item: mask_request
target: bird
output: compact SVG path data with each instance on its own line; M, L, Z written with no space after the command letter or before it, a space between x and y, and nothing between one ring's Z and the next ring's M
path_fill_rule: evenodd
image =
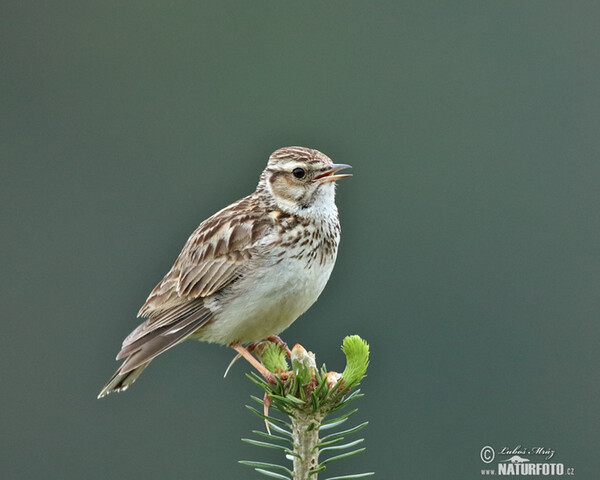
M154 358L181 342L190 339L230 346L243 356L265 376L271 375L243 345L277 337L311 306L321 294L332 272L337 254L341 231L335 199L336 181L352 175L338 172L352 166L345 164L337 164L318 150L302 147L292 146L278 149L271 154L254 192L221 210L202 222L187 240L171 269L151 292L137 315L146 319L125 338L116 359L124 361L101 391L98 399L112 392L124 391L137 379Z

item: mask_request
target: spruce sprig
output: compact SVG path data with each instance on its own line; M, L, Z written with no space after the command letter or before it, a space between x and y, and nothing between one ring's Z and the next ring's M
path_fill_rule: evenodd
M286 355L279 345L268 342L258 349L258 355L264 366L276 376L276 383L272 385L253 372L246 376L264 391L263 398L251 397L263 406L263 413L250 405L246 408L265 421L267 432L252 431L260 440L246 438L242 440L253 445L281 451L292 464L287 466L264 462L243 460L239 462L252 467L255 471L271 478L298 480L316 480L319 473L325 471L332 463L363 452L365 447L353 448L361 445L364 439L349 440L345 438L363 429L367 422L342 430L336 430L358 410L354 409L330 419L326 417L343 409L362 395L358 389L353 390L365 376L369 361L369 345L356 334L344 339L342 349L346 357L346 367L342 374L326 370L325 364L318 370L314 354L297 344L291 351L291 370L289 370ZM329 477L329 480L342 480L367 477L375 473L369 472L359 474ZM285 414L290 420L280 419L274 412ZM319 438L322 431L326 436Z

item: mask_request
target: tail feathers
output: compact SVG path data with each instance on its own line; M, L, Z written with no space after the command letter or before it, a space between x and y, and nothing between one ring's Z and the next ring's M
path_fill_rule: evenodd
M131 370L121 374L122 366L115 373L99 394L97 398L99 399L113 392L120 392L124 391L132 384L136 381L136 380L150 363L149 361Z
M98 399L113 391L124 391L137 379L153 358L186 339L211 319L212 313L207 308L195 308L193 314L182 318L177 321L149 331L144 335L124 345L117 359L125 358L125 360L101 392Z

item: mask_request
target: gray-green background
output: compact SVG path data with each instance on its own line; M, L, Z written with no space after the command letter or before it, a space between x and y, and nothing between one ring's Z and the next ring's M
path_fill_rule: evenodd
M481 447L543 446L557 451L553 460L574 468L577 479L598 478L599 408L600 271L600 9L596 2L63 2L3 2L0 23L2 70L0 156L1 236L2 478L11 479L197 479L258 477L237 459L269 459L268 453L239 441L262 423L243 408L257 389L243 377L249 366L239 361L226 379L221 378L233 352L223 347L189 342L160 357L127 393L96 401L97 393L118 364L113 359L124 336L136 325L135 313L200 221L253 189L270 152L284 145L302 145L320 149L336 161L354 165L354 178L340 182L337 195L344 232L336 269L320 301L282 336L290 343L301 342L332 369L344 368L339 346L345 334L358 333L370 342L373 357L356 421L371 421L364 433L368 452L329 469L328 475L375 470L379 478L434 479L481 478Z

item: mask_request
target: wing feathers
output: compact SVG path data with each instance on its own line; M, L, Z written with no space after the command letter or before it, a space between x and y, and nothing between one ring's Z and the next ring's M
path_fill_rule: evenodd
M129 354L126 350L149 335L153 331L172 325L178 325L190 318L193 321L199 311L207 310L204 306L201 298L192 302L182 304L159 311L154 311L146 321L141 324L124 339L121 350L117 356L118 361Z
M186 338L211 319L212 315L210 310L200 306L194 313L189 314L177 321L152 330L142 337L131 343L123 347L119 354L118 359L127 357L120 369L121 374L126 373L153 359L155 357Z
M193 299L208 296L225 287L241 275L256 253L257 244L273 225L270 217L259 216L259 212L253 212L249 205L247 210L240 210L237 206L249 204L249 198L246 197L227 209L204 221L190 237L172 268L162 281L156 286L139 312L140 316L151 316L151 312L170 306L179 299L183 302Z

